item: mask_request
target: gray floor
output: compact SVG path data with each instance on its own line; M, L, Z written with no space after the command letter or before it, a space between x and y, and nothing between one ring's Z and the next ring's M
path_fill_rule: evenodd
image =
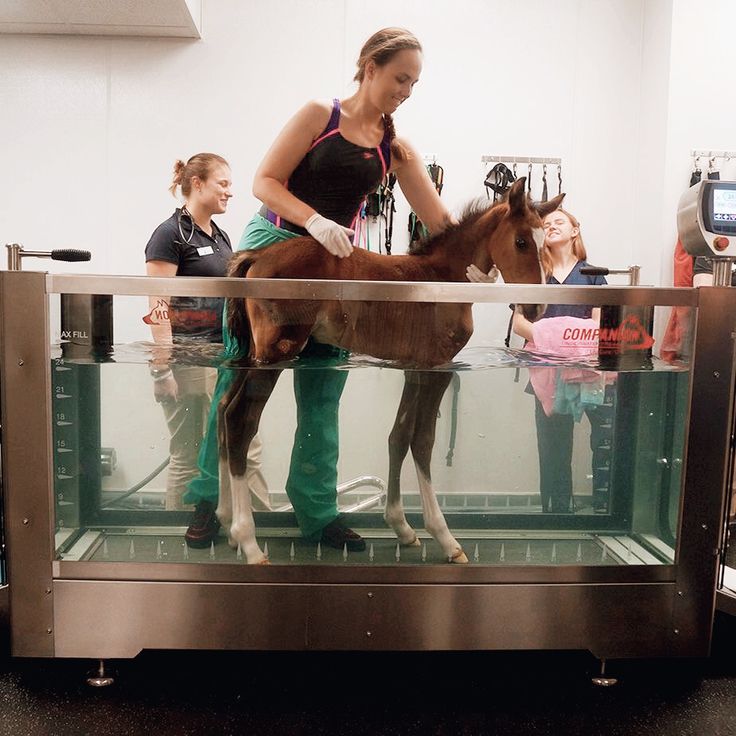
M718 616L712 658L694 661L651 660L611 662L608 671L620 677L620 685L610 689L595 688L589 681L598 664L586 653L323 654L201 653L146 652L135 660L111 663L117 681L109 688L97 690L86 687L83 678L93 663L82 661L13 660L0 657L0 736L127 734L165 735L212 734L323 734L333 736L359 734L442 735L607 734L723 736L736 733L736 620Z
M587 652L361 654L146 652L134 660L107 663L116 683L107 689L90 689L84 681L95 665L89 661L12 659L0 651L0 736L56 736L124 734L152 736L186 736L190 734L324 734L330 736L376 734L461 736L495 734L522 736L528 734L672 736L736 736L736 620L719 614L715 624L712 656L703 660L610 661L608 673L619 677L619 685L610 689L595 688L590 681L599 665Z

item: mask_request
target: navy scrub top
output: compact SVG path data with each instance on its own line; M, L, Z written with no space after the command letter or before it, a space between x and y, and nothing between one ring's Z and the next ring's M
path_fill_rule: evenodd
M607 285L605 277L597 275L584 275L580 273L580 269L590 265L585 261L578 261L561 284L553 275L548 276L546 284L551 285L569 285L582 286ZM580 304L573 304L569 305L561 304L549 304L540 319L565 316L586 319L591 318L593 306Z

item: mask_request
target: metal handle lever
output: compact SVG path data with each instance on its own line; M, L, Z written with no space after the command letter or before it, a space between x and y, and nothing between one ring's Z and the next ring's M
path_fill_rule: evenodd
M8 270L15 271L21 270L21 261L23 257L30 256L70 262L78 262L91 260L91 254L89 251L73 249L55 249L51 251L27 251L23 249L22 245L15 243L6 245L8 252Z
M636 265L633 265L626 269L612 269L601 267L588 266L580 268L580 273L584 275L599 275L603 276L610 275L629 275L629 285L635 286L639 284L640 270L640 266Z

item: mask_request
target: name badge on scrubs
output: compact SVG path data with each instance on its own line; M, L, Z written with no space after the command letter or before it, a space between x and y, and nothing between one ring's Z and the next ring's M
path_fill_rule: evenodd
M200 256L204 256L213 254L213 249L211 246L207 245L202 247L197 247L197 251Z

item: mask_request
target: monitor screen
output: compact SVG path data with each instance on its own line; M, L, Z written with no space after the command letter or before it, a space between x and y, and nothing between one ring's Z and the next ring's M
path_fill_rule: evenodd
M736 190L720 188L716 186L713 191L713 220L716 222L731 222L736 223Z
M702 182L703 192L701 218L703 229L706 233L736 237L736 182L712 180Z

